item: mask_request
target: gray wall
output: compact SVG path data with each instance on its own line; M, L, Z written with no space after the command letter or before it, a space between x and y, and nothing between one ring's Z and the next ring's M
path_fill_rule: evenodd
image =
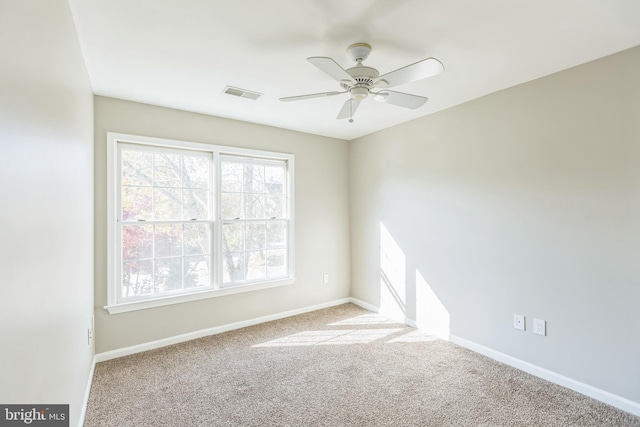
M96 288L95 292L97 347L98 353L231 323L332 301L349 296L349 225L347 192L348 182L348 145L346 141L316 136L259 125L97 96L95 100L95 220ZM108 131L283 152L295 154L295 252L297 280L293 285L119 314L110 314L102 308L106 303L106 135ZM325 285L322 280L324 272L329 274L331 280ZM249 109L252 101L246 100Z
M454 335L640 403L640 72L640 47L522 85L350 142L350 176L352 263L352 295L368 303L381 306L438 333ZM535 335L532 331L534 317L547 320L548 336ZM516 331L512 325L514 313L526 315L527 332Z
M65 0L1 0L0 5L0 185L0 341L0 403L70 404L72 426L78 424L93 357L93 343L88 344L87 335L93 313L93 98L69 8Z

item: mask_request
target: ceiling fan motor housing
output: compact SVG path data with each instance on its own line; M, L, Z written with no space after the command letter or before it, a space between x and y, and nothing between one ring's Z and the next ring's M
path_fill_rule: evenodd
M370 89L374 86L373 79L377 77L379 73L375 68L359 65L345 70L354 80L356 84L347 84L343 86L350 91L351 99L356 100L364 100L368 95Z

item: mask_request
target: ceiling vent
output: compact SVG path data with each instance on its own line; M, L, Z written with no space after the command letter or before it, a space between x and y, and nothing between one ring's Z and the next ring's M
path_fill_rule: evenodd
M230 95L256 100L264 94L260 93L243 89L230 86L226 86L223 91L223 93Z

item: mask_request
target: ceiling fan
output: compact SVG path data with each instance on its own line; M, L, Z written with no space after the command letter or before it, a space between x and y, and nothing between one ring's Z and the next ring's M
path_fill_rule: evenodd
M285 102L338 95L347 93L351 96L343 105L336 119L349 118L353 123L353 117L361 101L371 95L378 101L407 108L415 109L425 104L428 98L416 95L387 90L388 88L440 74L444 69L442 63L434 58L428 58L382 75L374 68L361 64L369 55L372 48L368 43L355 43L348 47L347 52L350 58L355 61L356 65L345 70L335 61L328 57L311 57L306 59L311 63L339 82L343 90L279 98Z

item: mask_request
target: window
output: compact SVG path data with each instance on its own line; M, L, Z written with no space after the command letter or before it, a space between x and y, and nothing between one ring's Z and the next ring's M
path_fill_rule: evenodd
M293 155L110 133L108 137L108 241L109 287L107 308L110 314L293 283Z

